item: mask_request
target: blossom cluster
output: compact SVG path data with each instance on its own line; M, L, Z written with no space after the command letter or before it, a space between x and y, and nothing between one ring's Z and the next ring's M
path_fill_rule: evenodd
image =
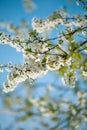
M36 4L32 1L34 0L23 0L23 4L25 9L25 11L30 12L34 9L36 8Z
M3 91L6 92L13 91L18 84L25 81L27 79L34 79L42 75L43 74L47 73L47 71L42 65L39 61L35 61L35 59L29 58L30 59L26 58L24 64L22 65L6 66L7 67L11 68L12 66L12 71L8 74L7 79L4 83L4 87ZM33 64L33 68L32 66Z
M71 17L66 13L62 11L57 10L55 11L51 14L51 15L46 18L46 20L39 19L35 17L35 18L32 19L32 26L34 30L35 30L39 33L40 33L51 30L54 28L58 28L59 25L62 25L68 27L72 27L72 28L76 26L77 27L85 26L87 21L87 19L83 18L85 17L82 18L78 15L77 15L73 17Z
M85 50L86 46L87 40L83 32L86 32L87 27L86 25L87 19L83 16L84 17L77 16L70 18L69 17L65 12L61 11L56 11L51 14L53 15L48 16L46 20L45 20L34 18L32 22L33 30L29 30L28 25L24 22L23 26L18 28L9 24L0 24L3 27L8 25L8 28L11 28L13 32L13 34L9 35L3 32L0 33L0 44L8 44L12 47L16 48L17 51L21 51L22 52L24 57L24 61L22 65L16 65L12 66L12 65L8 66L10 65L3 66L5 65L0 65L0 71L4 71L3 70L2 68L6 67L11 69L11 72L8 74L7 79L4 84L4 91L7 92L14 90L17 85L22 82L26 80L31 78L34 79L42 75L42 74L46 74L49 70L53 71L53 70L58 72L62 77L63 80L62 80L64 84L68 84L74 87L75 87L75 83L77 80L76 69L79 69L84 77L87 77L87 72L85 72L86 60L81 58L83 55L81 52ZM59 31L57 36L53 38L50 38L46 39L46 37L40 32L44 32L53 28L55 29L58 25L63 25L66 27L60 33ZM75 34L78 35L78 34L85 40L80 43L75 39ZM82 70L80 69L82 65L84 66ZM51 41L55 39L55 43Z
M33 18L32 21L32 26L35 31L36 29L38 33L39 33L50 30L50 29L55 28L59 25L57 24L61 24L59 23L64 24L64 19L63 21L62 16L59 11L54 11L56 12L52 12L54 13L50 16L46 18L48 19L44 20L36 18Z

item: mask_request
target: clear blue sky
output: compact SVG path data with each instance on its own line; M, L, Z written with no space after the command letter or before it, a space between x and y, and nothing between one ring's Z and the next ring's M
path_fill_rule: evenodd
M23 1L21 0L0 0L0 21L12 22L12 23L17 25L21 22L19 21L24 18L31 24L31 21L33 17L37 17L44 18L47 16L53 11L57 9L60 9L62 6L66 6L69 13L71 14L80 13L80 14L84 12L83 11L81 7L82 6L76 6L75 0L74 1L72 4L68 2L66 1L68 0L42 0L44 1L40 0L34 0L35 4L36 2L37 8L30 13L26 13L26 11L24 9L23 5ZM10 47L9 45L5 45L5 46L0 45L0 63L9 63L7 62L12 61L13 65L15 63L22 63L22 54L17 52L16 51L15 49ZM0 80L2 83L4 76L7 77L5 76L7 75L3 75L3 78L1 73L0 76ZM2 31L1 27L0 30L1 31Z
M29 21L30 25L31 23L31 21L33 17L37 17L44 18L47 16L53 11L57 9L59 9L63 6L66 6L69 13L72 14L78 13L82 14L83 12L82 7L80 6L76 6L75 0L74 1L72 4L68 2L66 1L68 0L34 0L35 4L36 2L37 8L30 13L26 13L26 11L24 9L22 2L22 0L0 0L0 21L12 22L12 23L17 25L21 22L19 21L24 18ZM13 65L15 63L20 63L18 64L22 63L22 53L16 52L17 51L13 48L12 48L8 45L3 45L5 46L0 45L0 64L3 63L9 63L7 62L12 61ZM6 77L7 73L5 71L4 73L0 73L0 86ZM1 31L2 31L1 27L0 30ZM0 120L1 122L1 118Z

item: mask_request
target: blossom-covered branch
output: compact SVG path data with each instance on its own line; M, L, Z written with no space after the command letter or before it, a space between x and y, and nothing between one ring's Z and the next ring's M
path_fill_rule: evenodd
M87 40L83 41L84 39L82 41L76 40L77 35L81 35L81 37L85 37L87 34L87 24L86 26L87 20L85 16L86 15L80 16L76 15L72 17L71 18L67 12L63 12L62 10L56 10L49 16L44 20L36 18L32 18L32 29L30 29L25 21L23 22L23 26L19 27L19 28L9 24L1 23L0 26L4 27L8 26L13 33L10 35L3 32L0 33L0 44L8 44L12 47L16 48L17 51L21 51L23 53L24 59L24 63L21 65L0 65L1 72L5 66L5 68L7 68L11 69L10 73L8 74L7 79L4 84L4 91L6 92L13 91L18 84L30 78L35 79L43 74L46 74L49 70L58 72L59 76L60 74L62 79L63 85L69 84L68 85L75 87L75 83L76 83L78 79L76 70L79 69L81 74L81 76L86 77L87 73L87 72L85 72L86 65L79 61L87 62L86 61L86 59L82 60L82 52L86 46ZM57 29L57 31L58 31L56 36L51 38L49 35L45 38L45 33L50 30L52 30ZM60 33L58 30L58 26L62 26L63 29Z

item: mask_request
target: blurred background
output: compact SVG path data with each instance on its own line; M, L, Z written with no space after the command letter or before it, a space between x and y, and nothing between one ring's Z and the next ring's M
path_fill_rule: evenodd
M18 85L18 87L12 92L6 93L2 92L3 87L3 83L6 79L8 73L4 70L4 72L0 74L0 130L86 130L87 128L87 84L84 83L82 79L80 79L77 83L77 84L76 88L71 88L68 86L63 86L62 82L59 75L55 72L52 71L48 73L44 76L43 75L32 83L28 80ZM29 28L32 28L32 18L35 17L44 19L53 12L53 11L62 9L64 7L70 15L78 14L83 15L84 11L82 7L82 5L78 6L76 4L76 0L72 0L74 1L70 2L67 0L32 0L0 0L0 22L6 22L21 28L23 21L26 21ZM17 52L16 49L13 48L8 45L0 45L0 64L6 64L10 62L13 64L22 64L23 62L23 55L21 52ZM56 31L51 32L51 36L56 36L57 32L61 31L61 27ZM3 31L8 33L8 29L6 28L1 28L0 26L0 32Z

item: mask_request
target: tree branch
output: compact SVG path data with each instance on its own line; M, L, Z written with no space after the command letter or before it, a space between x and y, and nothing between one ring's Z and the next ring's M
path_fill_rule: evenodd
M83 42L80 44L80 47L86 44L87 42L87 40Z
M82 46L86 44L87 42L87 40L83 42L79 45L79 48L77 48L76 47L72 50L75 51L79 52L79 50L78 49Z
M77 51L80 52L84 50L87 49L87 47L83 48Z

